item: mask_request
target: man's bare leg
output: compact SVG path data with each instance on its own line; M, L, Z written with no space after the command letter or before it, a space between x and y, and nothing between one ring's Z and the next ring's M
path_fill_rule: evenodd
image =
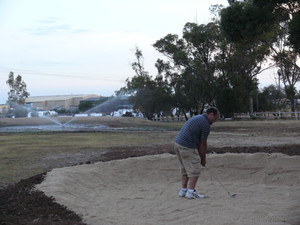
M195 189L196 184L198 179L198 176L194 176L196 177L191 177L189 178L190 182L189 185L189 189Z
M182 178L182 188L187 188L188 180L189 182L189 177L187 175L183 175Z

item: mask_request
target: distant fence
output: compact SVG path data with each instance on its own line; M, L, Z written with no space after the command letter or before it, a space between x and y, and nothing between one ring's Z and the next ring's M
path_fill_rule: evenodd
M279 111L277 112L254 112L251 114L235 114L234 117L236 119L254 119L254 118L270 120L275 119L296 119L296 120L300 119L300 113L299 111L293 112L283 112Z
M183 116L172 116L174 117L168 116L162 116L160 117L155 117L151 120L155 121L170 122L186 121L185 117Z
M238 114L234 114L234 117L232 118L223 118L221 119L227 120L242 119L246 120L253 119L263 119L267 120L280 119L293 119L297 120L300 119L300 111L292 112L284 112L278 111L276 112L255 112L251 114L250 113ZM183 116L172 116L174 117L168 116L162 116L160 117L155 117L151 120L155 121L170 122L186 121L186 118Z

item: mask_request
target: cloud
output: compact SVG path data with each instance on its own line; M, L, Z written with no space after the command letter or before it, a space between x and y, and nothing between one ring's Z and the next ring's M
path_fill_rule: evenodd
M24 29L32 35L38 35L36 36L45 35L51 35L63 32L75 33L75 34L87 32L92 31L88 29L75 29L73 28L69 25L65 23L60 22L64 20L61 19L56 17L47 17L49 18L44 18L37 21L36 20L37 25L27 27Z
M42 19L38 21L39 23L44 24L52 24L57 22L58 18L54 17L47 17L49 18Z
M87 29L75 29L71 31L73 32L72 33L78 34L83 33L89 32L93 30Z
M71 28L67 25L61 24L63 25L46 26L39 26L27 28L25 30L29 31L31 34L36 35L49 35L57 33L63 31L69 31L70 29Z

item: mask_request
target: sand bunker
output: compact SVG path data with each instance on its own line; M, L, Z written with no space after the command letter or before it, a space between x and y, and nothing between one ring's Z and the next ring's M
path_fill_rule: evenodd
M203 169L197 187L197 191L207 196L203 199L189 200L177 196L180 186L180 179L176 156L168 154L127 159L56 169L48 173L44 182L37 186L39 190L44 191L46 195L54 197L57 202L67 207L83 217L84 222L91 225L108 224L173 224L192 224L211 225L228 224L245 225L262 224L267 225L300 224L300 156L291 157L281 154L270 154L258 153L256 154L230 154L218 155L214 154L208 155L207 165L232 193L237 193L237 198L230 198L226 191Z

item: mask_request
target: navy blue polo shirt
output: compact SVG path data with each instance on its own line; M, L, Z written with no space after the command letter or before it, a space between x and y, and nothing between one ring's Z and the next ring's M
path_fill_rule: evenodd
M194 149L197 148L197 147L201 140L207 140L208 136L210 132L210 126L209 121L206 114L201 114L203 115L198 115L191 118L187 121L181 129L176 138L175 141L178 144L185 147Z

